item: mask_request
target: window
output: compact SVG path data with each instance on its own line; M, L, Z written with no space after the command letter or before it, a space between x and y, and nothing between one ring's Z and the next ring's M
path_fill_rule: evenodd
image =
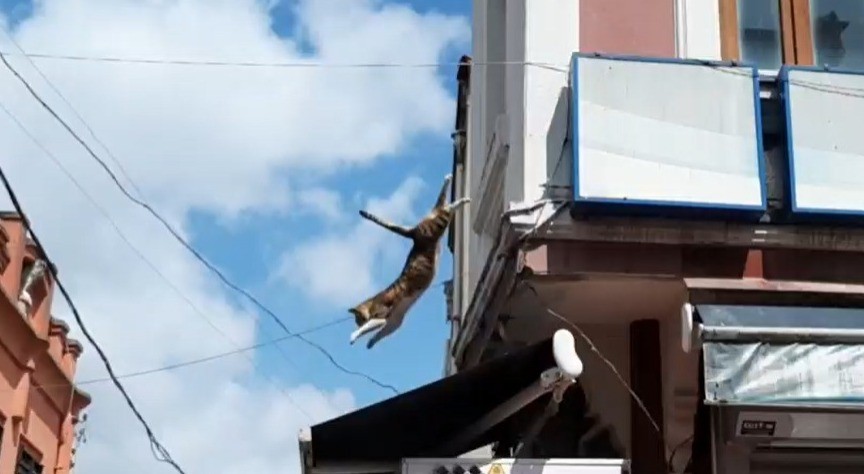
M843 69L864 69L864 3L860 0L810 0L810 9L809 13L813 35L813 54L815 64L828 66Z
M21 287L18 302L19 309L26 315L30 315L32 310L37 307L42 300L47 294L47 290L44 283L44 278L47 268L46 262L42 260L25 261L21 277Z
M739 60L758 65L764 69L779 69L783 62L781 26L779 4L778 0L737 0L737 9L738 25L737 32L740 51Z
M721 42L721 53L724 60L737 60L753 64L762 69L776 70L783 64L824 65L839 69L864 70L864 0L720 0Z
M42 474L43 470L43 466L28 452L23 449L20 452L15 474Z

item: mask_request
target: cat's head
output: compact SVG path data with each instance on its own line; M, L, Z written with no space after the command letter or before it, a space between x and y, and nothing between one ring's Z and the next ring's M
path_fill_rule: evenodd
M368 310L365 305L359 305L354 307L353 307L348 310L354 317L355 321L358 325L364 322L369 319L368 314Z

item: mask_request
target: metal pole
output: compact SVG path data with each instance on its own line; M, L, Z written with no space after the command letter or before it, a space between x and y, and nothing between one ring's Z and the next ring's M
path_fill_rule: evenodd
M547 370L533 383L519 392L514 396L504 402L475 422L470 425L459 434L444 445L442 452L448 453L456 450L480 436L494 426L505 420L535 400L554 389L557 383L563 379L563 373L556 367Z

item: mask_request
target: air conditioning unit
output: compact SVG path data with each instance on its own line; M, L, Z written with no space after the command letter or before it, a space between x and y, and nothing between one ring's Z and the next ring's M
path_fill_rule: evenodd
M512 459L508 458L496 459L436 458L413 458L402 460L402 474L619 474L630 473L630 466L629 461L621 459L568 459L564 458L546 459Z

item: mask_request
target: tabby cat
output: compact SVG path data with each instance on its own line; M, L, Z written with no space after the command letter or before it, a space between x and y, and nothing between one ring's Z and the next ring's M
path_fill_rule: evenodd
M411 239L413 244L401 273L396 280L383 290L349 310L354 316L358 329L351 334L349 343L354 344L359 337L378 328L378 332L367 342L367 348L371 348L382 339L390 335L400 327L407 312L431 284L436 272L441 239L446 232L455 212L471 200L465 197L446 205L446 199L453 175L447 175L439 195L432 210L413 228L407 228L391 223L362 210L360 212L361 216L401 236Z

